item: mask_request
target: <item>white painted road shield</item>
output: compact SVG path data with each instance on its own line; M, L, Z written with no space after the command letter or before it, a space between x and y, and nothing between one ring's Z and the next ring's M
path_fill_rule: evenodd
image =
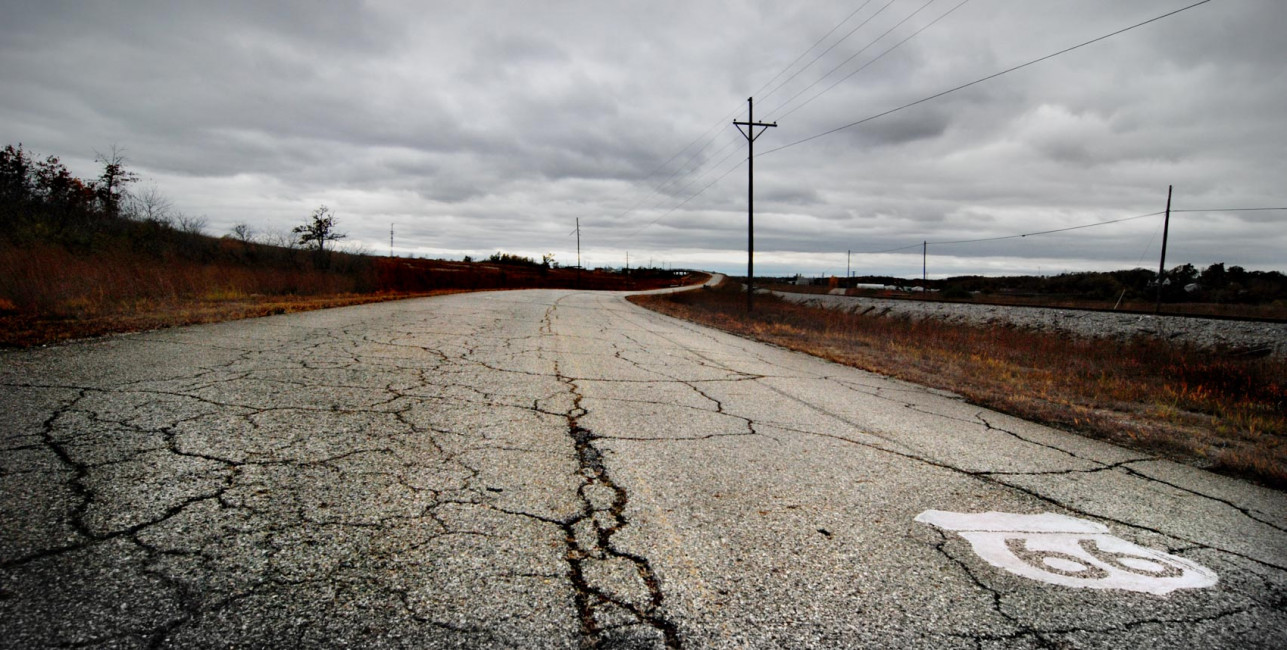
M1164 595L1177 589L1210 587L1219 580L1214 572L1186 559L1143 547L1110 535L1108 528L1101 524L1052 513L1025 515L996 512L963 513L929 510L918 515L914 520L956 532L969 541L976 554L994 566L1030 579L1076 588L1120 589Z

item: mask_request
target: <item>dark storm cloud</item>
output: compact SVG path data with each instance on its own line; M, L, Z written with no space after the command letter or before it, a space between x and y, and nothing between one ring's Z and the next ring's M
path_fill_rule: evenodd
M205 214L216 232L246 220L284 231L322 202L334 207L355 243L379 244L395 222L406 251L433 254L572 251L567 232L581 218L588 263L622 263L625 251L733 270L745 244L745 142L729 122L745 118L745 97L757 94L756 119L778 121L755 145L761 153L876 114L1179 7L1172 0L1003 3L975 0L824 94L820 92L957 3L937 1L881 41L870 42L924 3L898 0L803 72L773 77L855 8L846 3L555 2L551 3L13 3L0 26L0 137L41 154L59 154L81 175L94 175L93 152L119 143L137 168L188 213ZM820 273L847 249L872 251L917 242L996 236L1106 220L1161 210L1167 185L1175 185L1177 207L1283 206L1286 85L1281 60L1287 6L1271 0L1212 3L1012 74L756 160L758 225L764 263ZM1058 240L1039 238L951 248L952 265L990 271L1055 264L1133 265L1156 239L1150 227L1083 230ZM1287 213L1234 213L1178 221L1175 246L1185 260L1280 268ZM886 3L874 3L832 37L837 38Z

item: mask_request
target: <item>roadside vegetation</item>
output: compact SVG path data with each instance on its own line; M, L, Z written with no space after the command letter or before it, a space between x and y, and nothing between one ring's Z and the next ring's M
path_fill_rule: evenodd
M1140 268L1103 272L1071 272L1048 276L963 276L926 280L909 280L887 276L810 278L799 284L792 278L768 279L765 284L774 290L801 293L821 293L843 289L847 295L902 299L932 299L938 301L1007 305L1055 307L1152 313L1160 307L1162 313L1275 320L1287 320L1287 275L1277 271L1247 270L1239 266L1214 263L1201 270L1189 264L1177 265L1163 273L1160 296L1157 285L1158 271Z
M1207 350L1146 338L1124 341L1072 337L1017 328L980 326L855 314L798 305L769 295L757 295L753 314L746 315L746 298L740 284L728 281L714 289L663 295L631 296L630 301L663 313L877 373L956 393L974 404L1184 462L1249 479L1283 490L1287 485L1287 361L1273 357L1247 358L1229 351Z
M244 222L222 237L207 236L205 219L180 213L155 187L140 187L140 178L126 168L119 149L98 157L103 171L96 179L76 179L55 156L40 158L12 144L0 150L0 347L23 347L74 338L463 291L522 288L649 289L676 283L671 274L657 269L635 269L629 274L558 267L550 254L541 261L502 252L476 263L377 256L335 249L334 243L344 238L336 213L322 205L287 232L257 232Z

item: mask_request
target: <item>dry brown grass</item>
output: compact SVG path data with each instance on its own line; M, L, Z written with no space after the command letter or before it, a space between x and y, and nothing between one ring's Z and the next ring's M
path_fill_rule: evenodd
M1015 328L977 326L860 315L802 306L767 296L756 299L756 310L749 318L745 312L745 295L733 287L630 299L636 303L664 313L867 370L960 394L970 402L1056 427L1250 479L1281 489L1287 488L1287 393L1287 361L1271 358L1251 359L1148 339L1129 341L1080 338Z
M24 347L118 332L137 331L454 292L518 288L647 289L668 286L677 280L669 276L639 272L629 277L609 272L544 269L534 265L496 265L399 258L391 259L338 254L327 268L315 268L310 253L210 238L205 249L195 246L186 257L175 252L156 254L118 245L74 252L54 244L36 244L20 247L0 243L0 347ZM694 275L687 281L704 281L705 276Z
M113 311L96 313L92 316L44 317L0 308L0 347L27 347L114 333L131 332L264 316L460 292L465 290L446 289L419 293L330 294L311 296L284 296L242 295L231 297L178 298L166 300L137 300L130 304L117 304Z

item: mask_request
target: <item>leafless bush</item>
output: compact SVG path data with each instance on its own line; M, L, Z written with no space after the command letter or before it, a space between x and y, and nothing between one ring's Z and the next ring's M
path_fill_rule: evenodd
M242 222L233 226L231 232L234 237L244 243L250 243L254 240L255 234L253 230L248 224Z
M207 226L208 222L206 216L191 216L180 213L175 213L174 220L174 224L179 231L189 234L197 235L202 234Z
M283 248L293 249L298 247L298 240L292 231L278 230L267 230L259 235L259 241L266 245Z
M138 191L130 192L125 196L125 214L131 219L165 225L172 225L173 219L175 213L173 203L161 193L155 184L151 184Z

